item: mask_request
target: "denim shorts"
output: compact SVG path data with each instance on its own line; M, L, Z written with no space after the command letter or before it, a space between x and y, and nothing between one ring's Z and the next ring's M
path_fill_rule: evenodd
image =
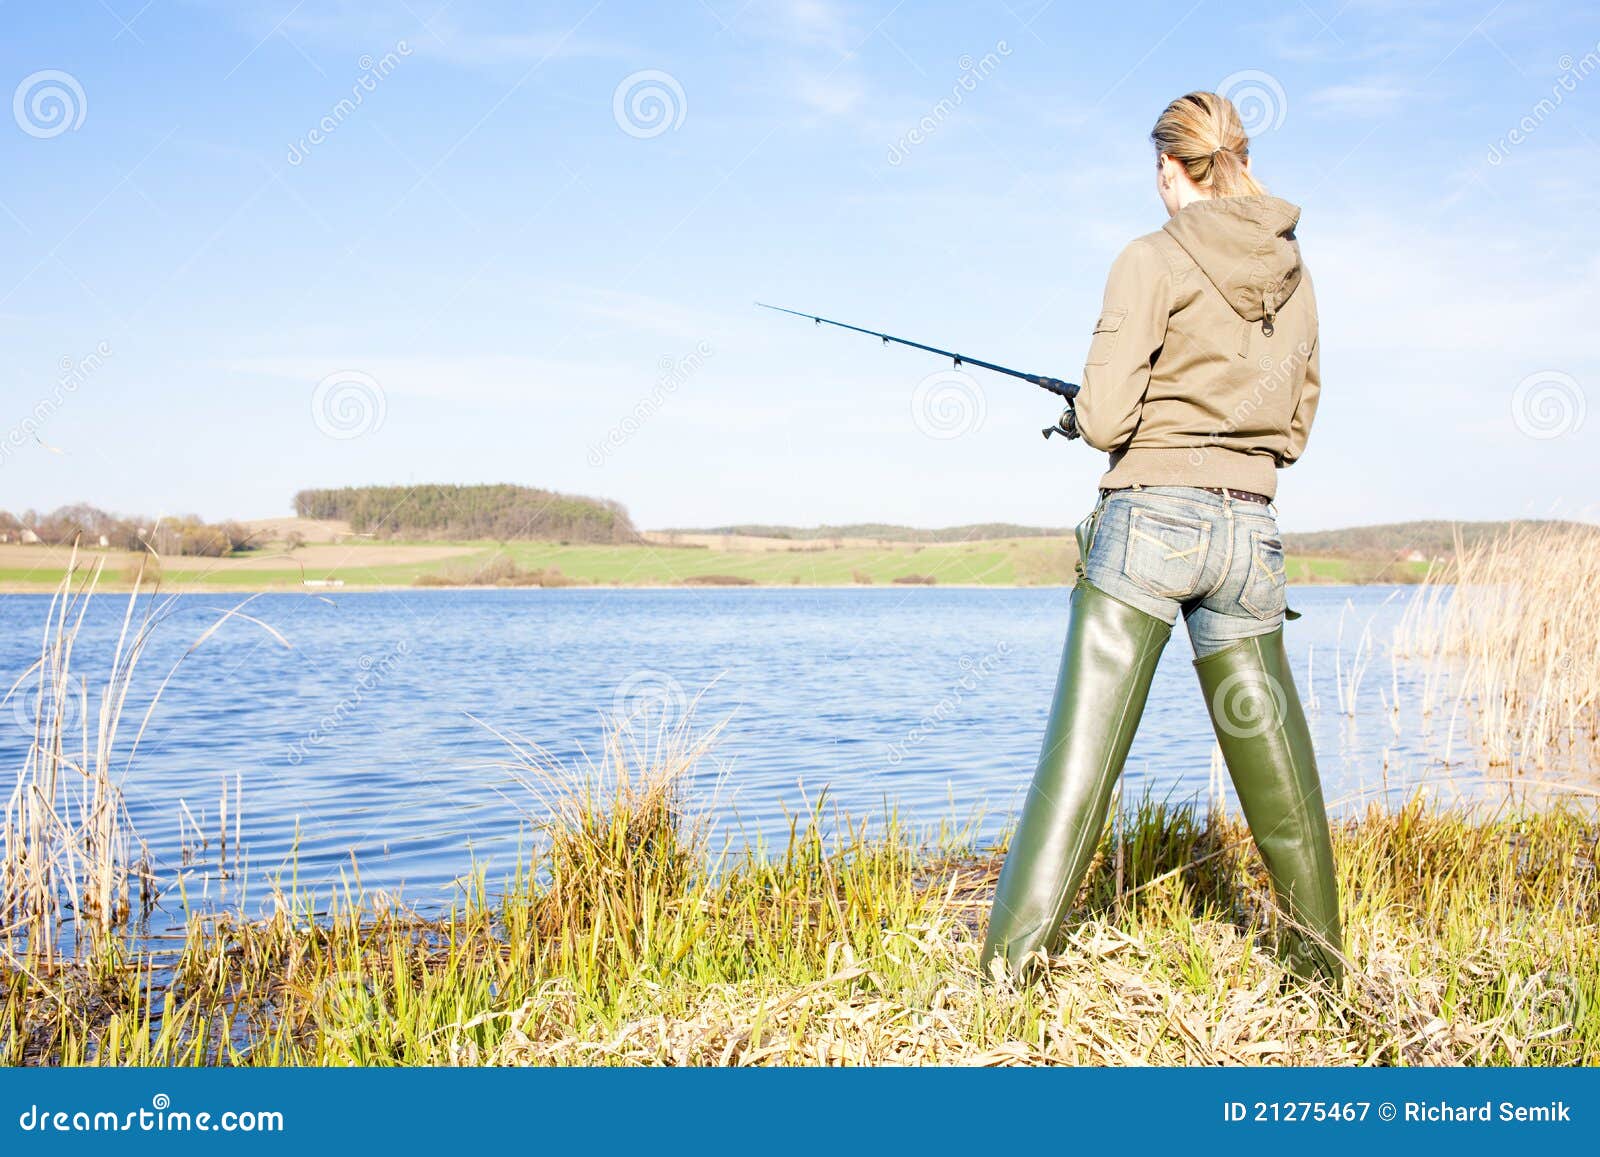
M1208 655L1236 641L1273 632L1283 623L1286 607L1286 566L1273 506L1219 495L1193 487L1151 486L1114 491L1104 496L1096 512L1092 538L1085 562L1085 578L1102 591L1172 625L1182 611L1196 656Z

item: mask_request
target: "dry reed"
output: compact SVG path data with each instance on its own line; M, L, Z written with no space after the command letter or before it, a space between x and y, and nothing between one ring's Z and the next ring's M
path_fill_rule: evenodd
M66 909L74 913L72 951L93 947L130 913L134 881L148 900L148 857L133 837L112 762L123 705L135 670L149 639L154 616L134 619L141 577L137 575L105 683L95 701L86 681L74 675L73 652L102 564L80 567L75 550L67 574L49 605L38 659L9 688L3 702L20 701L31 717L31 741L5 808L3 827L4 856L0 860L0 932L8 952L24 954L33 968L49 968L60 950Z
M230 619L239 618L259 626L287 647L282 635L241 610L250 599L223 613L189 645L155 688L124 751L121 738L136 674L157 628L175 604L147 582L143 567L134 576L103 681L97 689L76 670L76 649L102 573L103 561L82 564L75 547L65 574L48 605L38 657L0 697L0 706L21 705L31 723L30 741L0 821L0 958L33 972L51 972L65 956L91 956L102 962L118 953L113 935L137 908L147 912L157 895L150 855L130 824L120 786L166 688L181 663ZM153 573L159 573L159 559L151 555Z
M1503 535L1467 548L1458 540L1453 561L1431 572L1418 588L1395 634L1395 652L1425 667L1426 710L1434 715L1463 719L1492 764L1514 769L1594 770L1595 743L1600 739L1600 568L1595 565L1600 529L1580 525L1514 526Z

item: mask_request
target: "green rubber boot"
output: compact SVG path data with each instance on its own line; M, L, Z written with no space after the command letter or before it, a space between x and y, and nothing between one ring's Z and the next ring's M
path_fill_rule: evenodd
M1064 919L1098 844L1114 784L1122 769L1140 719L1155 669L1172 629L1169 624L1128 605L1081 580L1073 590L1070 620L1051 712L1036 772L999 878L981 961L986 973L993 958L1004 958L1009 975L1019 977L1029 955L1047 946Z
M1268 870L1278 905L1288 920L1279 941L1279 951L1291 969L1302 977L1322 976L1337 986L1342 977L1342 942L1336 878L1327 818L1310 734L1288 662L1281 630L1244 640L1194 661L1218 740L1251 832Z

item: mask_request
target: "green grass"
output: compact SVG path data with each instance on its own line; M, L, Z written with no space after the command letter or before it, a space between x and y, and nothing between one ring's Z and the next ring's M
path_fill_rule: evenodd
M262 558L259 566L221 569L198 560L170 559L163 572L163 584L238 589L266 587L302 588L302 578L342 580L347 587L410 587L426 574L464 581L500 555L509 558L521 571L556 571L581 585L670 586L700 575L728 575L766 585L836 586L858 584L887 585L903 575L932 575L941 585L1060 586L1071 582L1076 548L1063 538L1027 538L893 548L843 546L801 551L742 551L647 545L566 545L544 542L417 544L468 547L471 553L444 560L401 565L366 565L360 559L371 543L349 543L348 565L302 569L285 565L282 557ZM1287 563L1291 583L1415 582L1427 571L1422 563L1383 564L1361 559L1291 556ZM51 588L63 578L61 568L0 568L0 585ZM122 574L110 573L102 581L109 589L125 585Z
M1427 562L1324 556L1290 556L1285 560L1290 583L1320 583L1350 585L1373 583L1411 584L1420 582L1429 570Z
M1273 957L1269 886L1239 820L1146 801L1103 838L1100 854L1048 965L1023 988L979 974L977 948L1000 860L953 828L919 836L895 824L825 831L819 815L797 816L784 846L715 856L677 791L704 746L639 754L614 736L604 771L557 786L535 855L503 890L476 879L446 916L430 918L356 897L282 897L273 918L194 917L181 944L157 957L127 945L97 952L87 964L21 971L0 952L0 1062L138 1065L666 1065L947 1063L1184 1064L1592 1064L1600 1062L1600 900L1595 879L1598 822L1573 810L1478 817L1411 806L1397 813L1373 812L1334 831L1346 925L1348 981L1340 991L1294 981Z
M524 569L556 567L569 577L599 583L667 585L695 575L726 574L774 585L849 585L861 574L881 584L912 573L931 575L944 583L1009 585L1050 576L1049 560L1054 556L1061 581L1071 573L1067 546L1058 540L1049 545L997 542L905 548L844 547L813 551L730 551L642 546L626 548L514 543L504 549Z

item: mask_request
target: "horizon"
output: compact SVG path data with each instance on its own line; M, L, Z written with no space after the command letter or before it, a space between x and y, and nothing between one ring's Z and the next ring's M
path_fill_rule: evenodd
M1542 3L1406 8L1309 2L1237 27L1189 2L1152 5L1146 20L1049 4L702 3L674 13L588 1L527 12L503 2L313 8L277 0L243 5L76 6L19 12L0 56L14 111L1 136L0 234L13 257L0 305L9 358L0 457L5 507L49 510L76 501L137 513L263 518L298 488L439 477L515 483L621 501L641 526L890 522L925 528L989 521L1072 526L1089 508L1104 456L1038 437L1059 407L1033 386L756 310L758 298L1076 381L1110 260L1126 242L1161 225L1147 133L1164 102L1190 88L1226 88L1253 130L1253 166L1272 192L1303 206L1301 238L1323 312L1323 406L1304 461L1280 476L1280 517L1289 531L1427 520L1600 517L1589 394L1600 373L1585 304L1600 298L1600 231L1591 208L1600 48L1589 9Z
M997 525L1032 531L1050 531L1069 536L1074 531L1071 524L1029 523L1000 518L980 518L968 521L923 524L865 517L847 521L803 524L760 519L692 524L644 525L634 519L628 503L609 495L554 492L568 498L598 502L611 502L620 507L639 533L728 533L729 527L755 527L786 530L835 530L866 526L879 526L923 532L945 531L970 526ZM1530 522L1574 523L1600 526L1600 511L1594 509L1568 516L1522 516L1503 519L1420 517L1332 526L1301 527L1284 523L1285 533L1307 535L1393 527L1416 524L1483 525ZM212 520L245 524L292 521L324 522L344 520L305 517L294 513L292 501L287 514L225 514ZM118 509L87 500L66 503L52 509L32 511L42 516L75 506L87 506L120 519L145 518L150 512ZM352 484L351 489L394 487L525 485L511 482L455 483L422 480L404 483ZM201 512L179 507L164 512L156 519L199 516ZM0 508L0 514L18 517L27 510Z

